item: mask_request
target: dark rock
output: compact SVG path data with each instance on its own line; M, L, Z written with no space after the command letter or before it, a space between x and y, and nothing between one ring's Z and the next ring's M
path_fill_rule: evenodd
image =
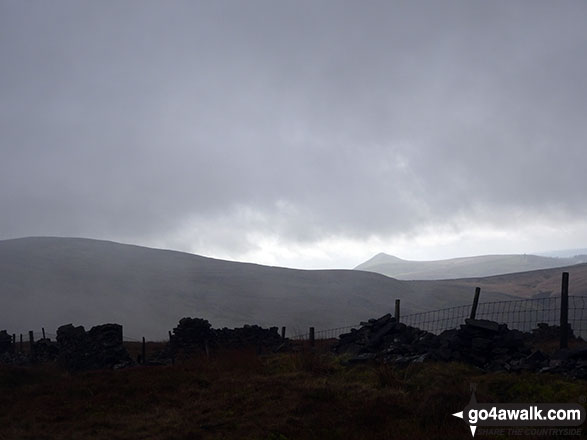
M366 345L370 348L374 348L378 347L381 343L383 339L395 326L395 322L388 322L377 330L376 333L369 337Z
M363 353L348 359L347 363L351 364L364 363L375 359L377 354L373 353Z
M485 320L469 319L465 319L466 325L473 328L480 329L492 332L498 332L500 329L500 325L496 322Z
M560 338L560 326L552 326L546 323L538 323L536 328L532 330L531 334L527 336L527 339L534 343L538 343L546 341L555 340ZM573 330L570 324L568 324L568 340L576 340Z
M34 346L33 344L34 358L35 362L49 362L54 361L58 358L59 352L59 348L56 342L51 341L49 338L44 338L34 342Z
M471 339L471 349L474 350L478 351L482 351L484 352L488 350L492 343L493 342L489 339L485 338L480 338L476 337Z
M0 354L9 353L13 353L14 349L14 347L12 343L12 339L11 335L8 334L6 330L2 330L1 332L0 330Z

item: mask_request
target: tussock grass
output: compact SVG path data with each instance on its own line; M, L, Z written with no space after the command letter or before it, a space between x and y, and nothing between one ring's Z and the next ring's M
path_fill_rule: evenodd
M460 364L420 364L401 369L392 366L370 365L344 366L339 358L319 350L308 349L293 353L265 356L258 356L254 350L228 350L199 356L168 366L69 374L50 366L41 366L28 369L0 366L0 440L133 439L162 440L231 439L256 440L330 439L359 440L470 439L470 433L462 421L452 417L450 413L462 410L470 398L469 383L476 383L478 401L562 402L575 401L587 388L586 382L568 380L558 376L527 374L516 375L485 374L474 368Z

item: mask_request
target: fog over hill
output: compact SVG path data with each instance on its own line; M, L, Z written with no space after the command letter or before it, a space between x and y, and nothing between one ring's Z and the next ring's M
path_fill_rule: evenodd
M299 270L219 260L186 253L80 238L35 237L0 241L0 328L13 333L24 333L44 327L49 333L65 323L88 326L109 322L123 323L126 336L164 339L180 318L187 316L207 318L214 327L232 327L247 324L287 326L289 335L306 331L309 326L323 329L349 325L393 311L395 298L402 299L402 314L470 304L475 285L483 286L482 302L555 294L559 288L561 268L486 278L436 281L401 281L380 274L355 270ZM571 294L587 294L587 263L564 269L571 271Z
M569 266L587 262L587 255L580 255L570 258L560 258L532 255L489 255L430 261L414 261L404 260L394 256L381 253L359 265L354 269L380 273L401 280L434 280L482 277Z
M0 241L0 328L15 332L23 332L43 326L49 330L68 322L87 326L107 322L124 323L126 335L162 339L183 316L195 316L207 319L216 327L250 324L287 326L289 332L306 330L309 325L325 328L348 324L377 315L392 308L394 298L402 298L407 310L420 309L411 299L410 287L399 281L377 274L345 270L305 271L218 260L180 252L153 249L104 241L72 238L27 238Z
M168 331L184 316L201 317L209 320L215 327L251 324L287 326L289 334L304 331L311 325L321 329L348 325L392 311L395 298L402 299L402 313L429 310L432 304L453 305L467 304L471 299L468 291L435 297L426 291L412 288L409 282L399 281L379 274L352 270L298 270L225 261L174 251L161 250L90 239L38 237L0 241L0 328L17 333L44 328L53 333L59 325L70 323L87 326L110 322L123 323L126 336L164 339ZM496 300L512 297L498 293L484 298Z

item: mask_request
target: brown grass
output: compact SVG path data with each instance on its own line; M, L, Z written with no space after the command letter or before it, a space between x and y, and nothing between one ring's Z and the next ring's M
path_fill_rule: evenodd
M210 358L199 356L172 366L91 372L71 375L51 366L28 368L0 366L0 440L133 439L160 440L232 439L239 440L345 439L360 440L471 439L466 425L450 414L463 409L470 397L469 382L477 383L479 401L523 401L543 397L549 401L573 401L587 388L587 383L571 381L552 375L490 375L460 364L421 364L402 369L378 365L343 366L339 359L327 353L309 349L294 353L258 357L254 350L233 350L214 353Z

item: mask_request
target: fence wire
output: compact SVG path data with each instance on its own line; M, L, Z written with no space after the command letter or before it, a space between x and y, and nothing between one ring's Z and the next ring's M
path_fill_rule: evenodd
M507 324L509 328L528 332L537 327L538 323L545 323L552 326L560 324L561 298L557 297L539 298L481 303L477 307L476 319L485 319ZM445 330L456 329L470 317L471 305L460 306L424 312L410 314L400 318L401 323L437 334ZM587 339L587 296L569 296L568 321L575 336ZM325 339L336 338L354 328L359 328L360 324L352 326L316 331L314 339ZM309 333L295 335L291 339L300 340L309 340Z
M361 325L352 325L348 326L323 330L315 331L315 339L336 339L342 334L350 332L352 328L357 328ZM291 339L298 340L308 340L310 337L310 333L306 333L302 334L299 334L291 337Z
M29 342L29 332L25 333L21 333L15 334L16 338L16 342L20 342L20 338L22 335L23 342ZM128 342L141 342L142 339L123 335L123 341ZM53 341L56 341L57 334L50 332L45 332L44 337L49 339ZM33 331L33 336L35 341L43 338L43 331Z

